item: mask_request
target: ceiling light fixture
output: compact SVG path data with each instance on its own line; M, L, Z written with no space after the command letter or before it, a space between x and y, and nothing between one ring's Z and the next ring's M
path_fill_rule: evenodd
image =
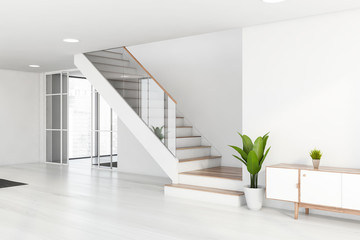
M280 3L286 1L284 0L261 0L265 3Z
M77 39L67 38L62 40L64 41L62 42L71 43L77 43L80 41Z
M34 68L39 68L41 66L39 65L32 64L30 65L29 66L29 67Z

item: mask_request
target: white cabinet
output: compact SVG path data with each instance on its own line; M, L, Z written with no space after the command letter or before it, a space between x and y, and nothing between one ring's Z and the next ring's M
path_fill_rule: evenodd
M342 186L341 182L342 174L340 173L336 173L313 171L301 170L301 189L300 202L304 203L335 207L341 207L341 191Z
M342 177L342 208L348 209L359 210L360 210L360 175L358 174L343 174Z
M286 164L279 164L266 167L266 198L294 202L294 216L297 220L299 213L299 208L305 208L305 213L309 215L309 209L315 209L360 215L360 169L350 169L330 167L321 167L316 170L311 166Z
M266 168L266 197L270 199L284 200L287 201L298 202L299 200L298 196L299 196L297 185L298 185L298 179L299 170L295 169L275 168Z

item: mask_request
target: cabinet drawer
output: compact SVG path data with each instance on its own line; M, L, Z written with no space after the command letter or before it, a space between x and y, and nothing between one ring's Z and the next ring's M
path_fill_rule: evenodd
M335 207L341 207L342 197L342 173L333 173L327 172L313 171L301 170L301 180L300 185L301 191L300 198L300 202L304 203Z
M360 175L358 174L343 174L342 177L342 207L346 209L359 210L360 210Z
M268 167L266 170L266 197L272 199L282 200L287 201L298 202L299 199L298 188L297 188L299 176L299 170L295 169L275 168Z

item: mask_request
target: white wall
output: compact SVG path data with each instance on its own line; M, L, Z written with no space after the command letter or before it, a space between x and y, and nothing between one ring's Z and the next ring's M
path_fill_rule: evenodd
M240 138L236 132L241 131L242 123L242 86L241 82L242 68L242 55L241 46L242 30L234 30L201 35L128 47L133 54L145 67L165 88L178 102L177 107L192 124L198 129L223 156L223 165L236 166L241 166L240 162L232 157L232 151L227 145L240 143Z
M120 121L118 121L118 170L122 172L132 173L153 176L157 176L161 177L168 178L167 174L165 173L151 156L144 148L135 137L124 124Z
M253 138L270 130L269 143L272 147L265 165L287 163L312 164L308 152L315 147L320 148L324 153L320 165L355 168L360 168L360 153L359 149L360 141L360 73L360 29L357 25L360 21L360 11L353 11L276 23L246 28L243 33L243 130Z
M13 71L0 69L0 107L1 111L0 124L0 150L1 156L0 161L0 165L25 163L36 162L40 162L40 75L35 73Z

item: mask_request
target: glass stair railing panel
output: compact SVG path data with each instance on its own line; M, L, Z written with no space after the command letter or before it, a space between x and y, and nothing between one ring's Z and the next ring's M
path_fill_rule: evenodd
M86 53L86 56L98 70L105 77L128 104L174 156L176 149L176 103L173 99L164 89L148 72L126 48L112 49Z

